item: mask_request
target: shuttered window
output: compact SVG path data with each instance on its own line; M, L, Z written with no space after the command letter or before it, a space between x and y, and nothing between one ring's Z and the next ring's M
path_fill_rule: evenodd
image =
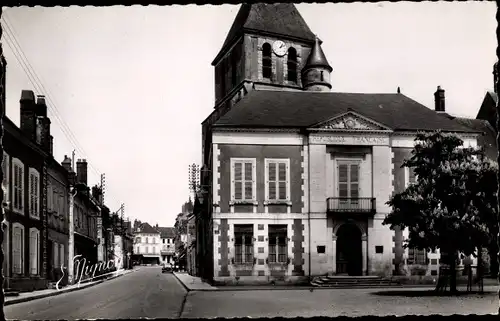
M29 240L30 240L29 246L30 256L30 274L33 275L38 275L39 271L40 257L40 249L39 251L40 243L40 237L39 232L36 228L31 228L30 231L30 236Z
M53 254L53 264L54 268L55 268L59 269L60 265L59 263L59 259L58 252L59 254L58 248L58 244L57 242L53 242L52 250Z
M14 223L12 229L12 237L13 241L12 246L12 272L15 274L24 274L24 227L18 223Z
M341 198L353 198L355 199L359 197L359 164L355 163L338 163L338 196Z
M256 199L255 172L255 159L231 159L232 169L231 168L232 184L232 201L253 201Z
M9 188L10 184L9 185L10 179L9 181L10 175L10 162L9 156L8 154L4 152L3 154L2 169L4 177L3 180L2 185L4 193L4 202L9 202L10 200Z
M407 264L412 265L414 264L419 265L426 265L427 263L427 254L425 249L420 250L420 249L413 248L409 248L408 251L408 255Z
M39 218L40 198L40 191L39 174L35 169L31 168L29 170L29 212L32 217Z
M12 159L12 170L13 192L13 209L22 214L24 209L24 166L22 162L18 159Z
M290 201L290 182L289 178L290 176L289 159L266 159L266 186L267 188L266 199L270 201Z

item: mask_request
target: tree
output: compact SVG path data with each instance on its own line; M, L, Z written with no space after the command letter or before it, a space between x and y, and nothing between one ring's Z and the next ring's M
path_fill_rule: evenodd
M393 196L387 204L393 208L383 223L393 227L409 228L409 238L403 246L421 249L432 250L441 249L443 263L450 265L450 291L456 292L456 264L459 253L476 256L476 248L490 245L492 241L492 232L496 230L496 179L497 165L485 158L482 150L463 146L463 141L455 135L438 131L431 133L421 133L417 135L411 158L404 161L403 166L413 169L417 178L415 184L411 184L402 192Z

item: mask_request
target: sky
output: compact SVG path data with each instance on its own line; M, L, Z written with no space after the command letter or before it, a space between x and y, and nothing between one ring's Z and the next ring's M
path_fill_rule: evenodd
M105 201L113 212L125 203L125 216L163 226L173 226L175 218L190 195L188 184L188 164L201 163L201 123L214 108L214 70L210 63L219 51L240 6L236 5L176 6L136 6L47 8L39 7L4 8L2 19L4 30L3 46L7 61L7 116L19 126L19 97L24 88L47 96L54 140L54 157L60 161L75 150L75 158L86 158L89 164L89 185L98 184L101 173L105 173L106 191ZM434 93L439 84L446 92L446 109L450 114L475 118L487 90L493 90L492 68L495 61L496 37L495 2L382 2L378 3L326 4L296 4L297 8L313 32L323 40L322 48L334 70L332 77L333 92L395 93L399 85L403 94L434 109Z

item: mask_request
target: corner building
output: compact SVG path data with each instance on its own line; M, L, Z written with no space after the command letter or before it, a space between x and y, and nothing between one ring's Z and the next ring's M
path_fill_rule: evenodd
M333 70L321 47L321 41L311 31L293 4L259 4L242 4L219 54L212 63L215 68L215 109L203 123L203 160L208 172L201 180L210 187L208 209L199 221L210 231L203 260L199 265L206 267L204 277L219 283L268 283L274 281L301 282L318 275L411 275L415 269L426 275L438 274L439 254L403 248L402 243L408 231L392 230L381 223L391 209L385 204L393 193L402 191L414 178L414 174L401 167L402 161L410 155L417 130L430 131L439 129L460 134L467 146L475 146L480 133L444 116L444 90L438 88L435 94L436 102L435 111L399 93L379 94L345 93L335 92L331 79Z

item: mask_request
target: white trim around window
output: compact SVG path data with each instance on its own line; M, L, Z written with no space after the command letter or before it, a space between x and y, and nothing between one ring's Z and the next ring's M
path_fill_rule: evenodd
M412 170L412 169L408 167L404 167L404 177L405 175L404 181L404 185L406 189L410 184L410 170ZM413 184L416 180L417 179L416 174L412 176L414 181L412 182Z
M230 204L231 212L234 212L234 204L249 204L253 205L253 212L255 213L257 209L256 184L256 158L230 158L230 181L231 179L230 190L231 195ZM249 183L251 188L250 194L248 191ZM248 169L251 169L250 175L248 175Z
M29 209L30 217L36 219L40 219L40 175L37 170L33 168L29 168Z
M12 274L24 275L24 247L25 249L24 242L25 238L24 237L24 226L17 222L12 224Z
M30 269L30 275L39 275L40 257L40 232L38 229L34 228L30 228L29 231L29 249L30 257L29 255Z
M291 198L290 165L290 159L268 158L265 161L265 212L268 213L268 204L287 204L287 213L291 213ZM281 173L283 166L285 171L284 176Z
M24 165L21 160L16 158L12 158L11 163L12 161L12 170L11 175L12 181L12 210L16 213L24 215L24 198L25 200L24 193Z
M2 171L3 169L4 178L2 184L2 185L4 192L4 204L8 204L10 201L10 157L4 150L3 154Z

